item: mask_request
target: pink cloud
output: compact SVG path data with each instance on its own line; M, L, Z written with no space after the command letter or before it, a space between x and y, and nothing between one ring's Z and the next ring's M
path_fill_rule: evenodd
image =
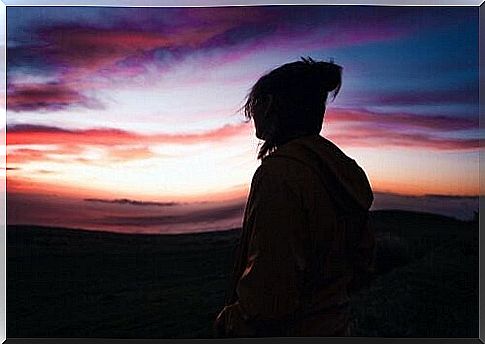
M6 156L7 160L7 165L27 163L35 161L57 160L61 159L59 157L55 158L53 156L64 155L75 155L80 154L83 150L83 148L75 144L64 143L63 145L53 149L45 150L26 148L16 149L13 151L8 151Z
M147 135L115 129L102 129L70 130L54 127L27 125L19 125L7 128L7 145L52 144L64 144L70 142L80 145L97 145L104 146L152 144L161 143L196 144L202 142L219 142L247 133L250 128L246 122L239 124L228 124L218 128L201 132L173 134L168 133Z

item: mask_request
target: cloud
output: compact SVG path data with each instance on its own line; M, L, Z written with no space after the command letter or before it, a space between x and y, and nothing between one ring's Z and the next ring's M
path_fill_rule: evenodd
M330 132L325 136L344 146L363 147L378 149L385 147L412 148L419 148L435 150L456 151L471 151L479 149L479 139L442 138L430 133L411 133L392 131L387 129L366 127L349 128L344 132L334 133Z
M479 140L474 138L459 138L442 135L461 130L472 130L478 128L478 119L441 116L428 116L405 113L393 114L382 114L359 110L334 109L325 116L324 135L345 146L364 147L410 147L441 150L476 150L479 146ZM149 147L154 144L195 144L203 142L222 142L237 136L248 134L252 126L246 122L239 124L229 124L210 130L198 132L172 134L168 133L156 134L143 134L110 128L85 129L73 130L50 126L30 125L16 125L7 127L7 145L11 147L18 145L71 145L67 148L61 148L57 151L42 152L37 150L21 149L15 150L10 161L26 161L30 159L40 160L54 154L78 154L83 146L98 146L107 148L108 159L115 161L124 161L132 159L145 159L154 156ZM77 150L72 147L78 145Z
M272 49L282 49L296 51L338 47L392 40L410 34L415 28L412 15L404 10L399 11L401 21L390 20L391 16L378 16L372 11L360 8L358 16L350 16L343 22L339 15L345 12L335 8L330 10L319 7L298 6L290 10L286 7L263 7L248 7L167 9L146 9L140 8L122 11L103 12L107 19L98 23L94 20L75 23L71 20L41 21L29 27L26 22L21 26L23 31L30 34L16 41L16 33L12 33L8 46L8 73L18 76L9 78L8 108L13 111L53 111L64 110L73 106L100 109L104 106L99 100L86 96L84 92L110 88L108 80L117 76L128 82L137 75L153 76L166 73L188 58L194 57L209 70L226 63L233 63L246 56ZM18 74L47 73L57 82L41 84L17 83L23 79ZM388 9L382 11L386 13L397 13Z
M32 125L25 124L21 125L7 126L7 166L14 168L21 164L27 164L39 161L44 162L52 162L66 164L74 163L101 164L123 163L128 161L143 160L155 157L175 157L167 154L153 152L150 146L160 144L174 144L189 145L203 143L219 143L247 133L250 129L247 123L236 125L227 125L207 131L183 134L153 134L149 135L108 128L102 129L73 130L50 126Z
M125 56L152 49L159 46L167 46L173 43L170 37L165 34L161 33L142 32L133 30L126 30L122 28L112 29L103 29L87 26L81 24L75 25L71 25L65 24L41 28L38 33L41 39L50 43L43 49L52 59L72 65L93 65L98 66L115 61Z
M30 163L36 161L48 161L66 163L75 162L79 162L91 164L98 162L106 164L146 159L160 155L155 154L147 147L104 146L98 147L100 155L95 157L85 157L86 149L92 148L92 145L88 145L71 143L51 145L48 150L46 147L39 148L32 145L33 148L16 148L16 144L8 146L7 157L7 164L17 164Z
M419 148L437 150L462 151L479 149L479 138L455 138L452 134L462 130L474 130L479 128L478 118L460 117L454 117L439 115L421 115L409 113L378 113L357 109L330 109L325 116L324 132L326 137L330 138L344 146L379 148L386 147Z
M36 68L42 70L42 65L55 69L62 80L76 80L96 73L132 75L145 72L145 63L153 63L163 71L194 54L210 54L214 51L218 52L216 59L220 62L230 62L252 53L272 48L297 49L310 49L340 47L394 39L410 33L415 29L412 24L413 16L401 9L399 13L401 20L397 21L389 15L381 16L364 8L357 11L358 15L348 15L349 9L345 11L320 7L298 6L290 7L254 7L192 8L174 10L168 9L133 9L129 11L114 11L106 13L108 23L89 21L75 23L71 21L41 22L34 26L22 28L30 34L30 41L15 45L15 33L10 41L9 51L23 61L9 59L8 63L17 68L24 66L35 57ZM383 8L382 13L396 14L398 12ZM346 20L340 18L347 13Z
M7 110L16 112L25 111L37 111L41 110L52 111L64 110L73 106L80 106L90 108L101 109L102 105L96 100L85 96L80 93L69 88L59 83L46 83L42 84L27 83L23 84L9 84L7 91Z
M36 170L36 173L45 174L55 174L56 172L51 170L39 169L41 170Z
M111 200L105 199L91 198L87 198L83 201L90 202L108 203L111 204L129 205L138 206L152 206L167 207L179 205L184 203L176 202L160 202L140 201L128 199L115 199Z
M467 117L435 115L421 115L410 113L379 113L358 109L329 109L325 117L325 122L330 124L335 123L343 123L358 124L372 128L386 126L384 127L393 128L397 130L410 129L425 129L431 131L449 131L473 129L477 129L479 125L478 117L474 118Z
M73 130L56 127L37 125L19 125L7 126L7 145L51 144L61 144L71 143L81 145L95 145L104 146L152 144L162 143L179 144L195 144L203 142L220 142L248 132L250 126L246 123L239 124L228 124L221 127L210 130L200 132L169 134L171 133L153 134L143 134L110 128L83 129ZM120 157L128 153L122 150L120 151L114 151L114 155ZM145 155L147 152L142 149L136 152Z
M24 163L28 163L36 161L58 161L65 162L68 156L77 156L83 152L83 148L75 144L69 143L65 143L65 144L53 147L50 149L19 148L13 150L7 146L7 165L13 164Z
M21 163L27 163L35 161L39 161L46 160L47 157L44 151L32 149L19 149L14 152L7 152L6 160L8 165L14 163L14 164ZM10 168L15 168L13 167L7 167Z
M406 25L406 20L400 24L383 16L379 16L362 8L357 15L349 15L350 9L343 11L336 8L329 9L321 7L309 6L294 6L290 9L286 7L262 7L254 22L244 23L240 22L235 26L219 35L213 37L200 47L200 51L208 53L212 50L217 50L220 54L217 58L220 63L234 63L245 57L271 50L276 51L280 50L293 52L296 56L305 52L325 49L329 51L336 48L351 47L373 43L391 41L411 35L416 29L413 25ZM413 19L401 12L400 17L406 17L409 24ZM341 20L344 15L346 20Z
M235 23L228 22L222 23L217 23L198 26L192 25L169 27L165 26L160 30L147 30L142 28L118 26L120 27L101 28L93 25L88 25L67 23L48 26L38 28L36 34L42 42L47 42L47 44L26 47L29 51L43 54L46 64L53 65L63 69L61 74L64 79L73 79L95 73L120 72L126 73L126 69L131 67L141 71L138 67L146 61L151 61L155 58L154 53L158 49L176 52L192 51L214 36L222 33Z

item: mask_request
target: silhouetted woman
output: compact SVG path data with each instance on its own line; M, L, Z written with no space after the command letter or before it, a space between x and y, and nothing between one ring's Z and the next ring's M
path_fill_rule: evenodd
M254 121L257 139L265 140L257 157L263 161L254 174L244 215L242 235L238 246L231 284L226 295L226 305L215 321L216 336L235 337L278 336L350 336L350 320L349 295L368 283L373 267L375 241L372 229L368 222L368 211L373 200L373 194L366 175L354 160L345 155L336 145L320 135L329 92L335 98L341 87L341 67L331 62L320 62L302 58L302 60L281 66L260 78L249 93L244 108L246 118Z

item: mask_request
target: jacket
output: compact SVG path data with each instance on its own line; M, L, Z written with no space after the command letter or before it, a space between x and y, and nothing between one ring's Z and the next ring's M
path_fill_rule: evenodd
M368 180L364 172L355 161L347 156L333 143L319 135L311 135L291 140L263 159L254 174L244 213L242 232L236 255L232 276L226 295L226 305L215 320L219 336L230 337L291 336L335 336L348 335L351 318L349 303L351 294L369 283L373 273L375 250L375 239L373 229L369 221L368 211L373 201L373 194Z

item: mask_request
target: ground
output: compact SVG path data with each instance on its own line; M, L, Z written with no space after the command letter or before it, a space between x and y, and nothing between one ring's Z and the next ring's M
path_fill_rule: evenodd
M223 305L227 279L233 263L234 251L240 233L239 229L199 234L169 235L127 235L69 229L26 226L7 226L7 337L184 338L210 338L212 322ZM376 211L371 214L378 240L377 261L377 277L370 288L353 296L352 305L355 316L355 332L359 336L402 337L478 337L478 222L465 222L438 215L393 210L389 211Z

